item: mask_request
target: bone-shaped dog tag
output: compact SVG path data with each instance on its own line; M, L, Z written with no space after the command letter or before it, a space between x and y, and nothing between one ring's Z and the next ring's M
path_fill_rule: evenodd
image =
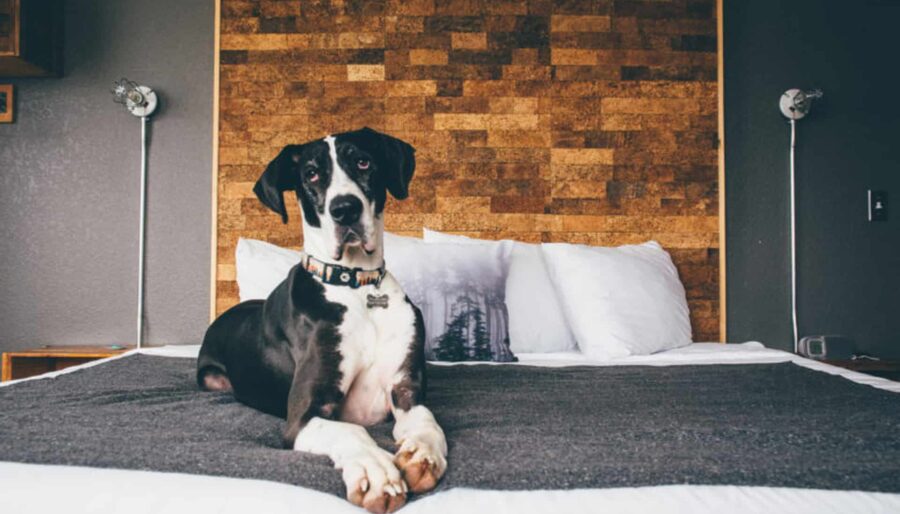
M385 294L386 295L377 295L367 294L367 308L379 307L386 308L388 307L389 296Z

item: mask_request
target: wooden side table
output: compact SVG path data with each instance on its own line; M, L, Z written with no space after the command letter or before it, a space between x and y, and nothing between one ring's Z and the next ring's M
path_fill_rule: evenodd
M889 360L849 359L847 360L824 360L825 363L855 371L880 377L896 381L900 381L900 360Z
M6 352L2 353L2 373L0 373L0 381L4 381L29 377L52 371L56 371L95 360L118 355L131 349L134 347L110 346L48 346L43 348Z

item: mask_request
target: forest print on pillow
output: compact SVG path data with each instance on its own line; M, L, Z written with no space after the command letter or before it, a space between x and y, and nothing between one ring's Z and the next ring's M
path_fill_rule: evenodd
M427 244L417 239L385 234L385 259L387 269L397 278L408 297L423 313L426 336L425 352L427 360L448 361L490 361L507 362L517 360L509 348L508 317L505 301L505 281L508 246L488 250L471 245L449 244Z

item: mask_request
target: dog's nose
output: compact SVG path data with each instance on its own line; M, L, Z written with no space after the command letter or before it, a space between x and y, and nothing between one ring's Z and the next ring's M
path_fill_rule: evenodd
M341 195L332 199L329 209L331 215L335 222L341 225L350 225L357 222L361 216L363 205L358 197L351 195Z

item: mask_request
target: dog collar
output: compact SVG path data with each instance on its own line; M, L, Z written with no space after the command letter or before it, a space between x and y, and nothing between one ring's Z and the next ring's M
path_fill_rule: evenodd
M361 286L372 284L379 286L385 274L385 269L384 265L375 269L367 270L360 268L352 268L324 262L309 255L304 253L300 261L301 265L305 270L319 278L322 282L333 285L346 286L355 289Z

